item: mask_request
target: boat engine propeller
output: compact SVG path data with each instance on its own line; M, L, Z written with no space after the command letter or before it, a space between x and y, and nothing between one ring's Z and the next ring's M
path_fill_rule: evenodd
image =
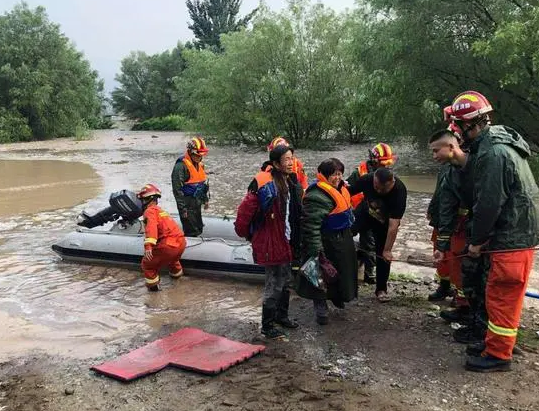
M98 226L121 219L119 223L126 226L131 225L143 214L143 208L141 200L137 198L136 194L134 192L127 190L123 190L112 193L109 198L109 202L110 206L98 211L92 215L84 211L77 217L77 225L88 228L92 228Z

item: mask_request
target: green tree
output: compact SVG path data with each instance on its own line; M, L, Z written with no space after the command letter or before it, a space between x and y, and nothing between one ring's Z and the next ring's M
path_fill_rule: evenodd
M184 48L180 43L174 49L150 56L143 52L133 52L121 61L121 72L115 77L120 85L112 91L113 107L130 117L145 119L152 117L163 117L175 112L177 108L173 100L174 77L179 76L185 68L185 61L182 55Z
M59 26L50 22L43 7L32 10L23 3L14 7L12 11L0 16L0 109L0 117L0 134L4 135L3 139L17 140L29 138L28 129L33 138L55 137L72 135L77 127L90 121L99 116L103 89L103 84L89 64L60 31ZM14 131L21 134L13 136Z
M454 0L450 2L442 0L369 0L357 15L354 56L361 64L366 75L360 93L366 109L366 122L369 133L385 136L390 135L411 135L426 136L437 125L441 125L441 108L449 104L456 94L467 89L475 89L485 94L495 105L497 121L517 128L529 138L536 138L531 131L537 129L539 116L529 93L531 76L518 76L523 82L510 82L507 77L514 67L509 67L507 52L511 50L515 53L510 59L521 53L522 58L516 63L521 65L530 58L533 47L505 48L503 29L512 31L518 21L528 28L532 39L539 29L524 10L533 9L523 2L508 0ZM523 40L512 40L513 46L525 44ZM364 10L368 10L366 21ZM496 41L496 33L501 34Z
M342 96L340 78L346 74L347 68L339 52L341 43L345 41L342 19L333 12L319 4L311 7L307 1L293 1L286 12L278 14L265 10L255 19L252 30L230 33L222 37L224 52L220 55L208 51L187 53L188 68L182 77L178 79L179 95L190 102L190 109L207 130L216 132L225 137L235 136L245 141L266 141L276 134L284 134L297 146L314 145L333 128L336 115L342 104Z
M246 27L257 11L256 8L245 17L238 19L239 10L241 5L241 0L187 0L186 3L192 23L188 26L193 32L196 39L195 44L196 48L209 48L215 51L221 51L222 49L220 38L222 34L239 30Z

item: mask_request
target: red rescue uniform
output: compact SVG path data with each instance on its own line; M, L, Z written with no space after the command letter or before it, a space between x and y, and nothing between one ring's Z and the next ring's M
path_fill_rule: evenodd
M156 204L152 204L145 209L144 213L145 233L144 246L145 250L151 249L153 253L153 257L150 261L143 257L141 265L146 281L146 285L149 287L159 284L160 280L159 273L160 269L167 267L172 277L182 272L182 267L179 260L185 249L186 245L184 234L176 222L168 213L164 211Z

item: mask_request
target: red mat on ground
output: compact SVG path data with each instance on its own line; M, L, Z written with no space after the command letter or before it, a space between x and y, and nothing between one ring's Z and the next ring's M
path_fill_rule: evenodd
M206 374L217 374L234 365L244 361L264 350L266 346L248 344L230 340L223 337L207 333L195 328L184 328L168 336L137 349L114 360L90 368L97 372L122 381L129 381L161 370L169 365Z

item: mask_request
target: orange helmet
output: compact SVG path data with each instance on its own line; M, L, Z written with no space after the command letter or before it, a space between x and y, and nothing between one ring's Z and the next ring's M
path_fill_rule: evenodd
M388 144L384 143L379 143L370 150L369 151L369 156L370 160L380 166L387 167L391 166L395 163L396 157L393 153L391 148Z
M279 145L284 145L287 147L291 146L285 138L281 136L278 136L274 138L267 147L267 150L270 151L272 150Z
M444 108L444 120L459 121L470 121L489 113L493 111L493 108L487 98L480 93L475 91L465 91L457 96L450 107Z
M192 139L187 143L187 148L188 152L203 156L207 155L209 150L208 149L204 140L200 137L196 137Z
M161 196L161 192L155 185L151 184L146 184L137 194L137 198L142 199L152 197L156 197L160 198Z

